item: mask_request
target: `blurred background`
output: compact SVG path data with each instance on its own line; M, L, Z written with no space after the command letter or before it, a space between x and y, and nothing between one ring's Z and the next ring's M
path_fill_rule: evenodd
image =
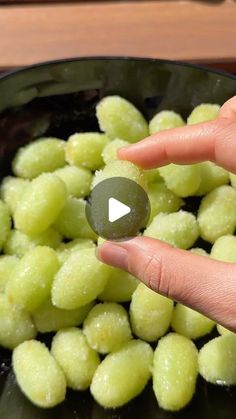
M32 64L37 62L69 57L84 56L110 55L164 58L178 60L184 60L202 64L236 73L236 4L234 0L217 1L173 0L151 1L141 0L137 1L120 1L76 0L69 2L57 0L0 0L0 71Z

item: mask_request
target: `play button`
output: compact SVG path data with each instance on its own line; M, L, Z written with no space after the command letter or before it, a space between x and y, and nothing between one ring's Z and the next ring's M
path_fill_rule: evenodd
M147 194L143 188L135 182L129 179L121 177L113 177L100 182L93 189L87 202L86 209L86 213L87 219L92 229L100 236L106 239L113 240L123 240L137 235L147 224L150 213L150 204Z
M130 213L131 210L132 209L118 200L114 198L109 198L109 201L108 218L110 222L114 222L116 221L122 217Z

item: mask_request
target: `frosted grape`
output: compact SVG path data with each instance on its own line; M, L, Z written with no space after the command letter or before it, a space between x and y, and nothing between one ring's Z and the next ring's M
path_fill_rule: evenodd
M118 138L109 142L104 148L102 154L103 160L105 164L111 163L110 162L118 159L117 153L120 148L130 145L129 144L128 142Z
M236 236L230 235L224 235L226 236L222 236L217 239L212 247L211 252L211 256L212 258L226 262L236 263Z
M71 165L80 166L91 170L95 170L99 168L103 165L103 160L101 154L105 146L109 140L107 136L100 133L92 132L90 133L84 133L74 134L69 137L66 147L66 158L67 162Z
M210 341L202 347L199 353L199 371L203 378L207 381L214 384L223 385L236 385L236 361L235 357L236 349L236 334L226 334Z
M198 221L200 230L200 234L203 239L212 243L213 243L221 236L229 234L232 234L236 225L236 190L229 186L225 185L217 188L212 191L203 198L198 212Z
M150 289L144 284L140 283L134 293L133 292L130 308L130 317L133 333L140 338L149 342L155 341L166 333L170 325L173 308L173 301L165 297L158 294Z
M1 185L1 196L3 200L7 205L10 211L11 215L15 213L14 212L16 208L18 203L21 199L23 195L30 183L28 180L9 176L5 177Z
M131 339L131 331L127 313L124 307L116 303L101 303L94 306L88 315L84 322L84 333L91 348L102 354L112 352L118 348L127 341Z
M1 255L0 258L0 293L5 291L5 287L10 278L12 273L16 267L18 263L19 259L15 256Z
M151 207L151 212L149 222L150 223L155 216L161 212L165 213L169 213L177 211L181 206L183 202L180 198L167 188L163 181L158 183L154 183L149 185L148 192L148 196L150 201Z
M64 372L68 386L75 390L84 390L88 388L91 382L95 372L100 362L99 356L88 344L82 330L75 328L68 329L65 329L60 331L54 336L51 350L52 354Z
M209 255L204 249L200 248L194 248L190 249L190 252L200 256L209 256Z
M96 113L99 125L101 130L105 132L111 139L120 138L132 143L140 140L148 136L149 132L148 129L148 125L144 118L138 109L131 103L125 99L118 96L107 96L101 100L98 104L96 108Z
M160 175L159 169L148 169L150 170L145 170L145 174L147 181L148 185L159 182L163 182L163 180L161 176Z
M52 172L57 169L64 166L66 164L65 159L65 141L55 138L42 138L23 147L18 150L12 163L12 167L13 173L17 176L28 179L32 179L36 177L45 172Z
M23 343L16 348L13 352L13 369L16 376L16 380L22 391L32 403L42 408L49 408L55 406L60 403L65 399L66 391L66 382L64 374L54 358L44 344L35 340L31 340Z
M224 327L218 324L217 326L217 330L220 335L224 335L229 334L236 336L236 333L235 333Z
M68 194L73 196L77 198L81 198L89 195L92 179L92 172L87 169L82 167L70 166L68 165L64 167L53 172L65 183Z
M170 129L183 126L185 125L185 123L182 117L177 113L173 111L169 110L163 110L158 113L153 117L149 123L149 130L150 134L154 134L160 131L167 130L165 129Z
M172 192L181 197L185 197L195 195L200 185L201 181L201 173L199 165L183 165L169 164L169 165L161 167L159 169L160 174L163 178L167 186Z
M11 222L9 210L7 206L4 202L0 201L0 250L1 250L7 238L10 231L11 226Z
M177 411L186 406L192 398L195 391L195 388L198 371L198 353L196 348L192 341L183 336L174 333L170 333L159 341L158 345L154 353L153 382L153 387L159 406L166 410Z
M229 183L229 175L227 171L211 162L207 161L199 164L200 171L201 175L201 181L198 189L195 194L198 196L204 195L219 186Z
M216 119L217 118L219 113L220 107L218 104L214 104L204 103L195 107L189 116L187 120L188 125L196 124L199 123L207 121Z
M173 313L172 322L171 320L171 325L174 331L191 339L196 339L201 337L211 332L214 326L215 326L215 322L198 312L190 308L178 303L175 307Z
M103 264L96 258L94 249L83 249L72 253L55 276L52 288L52 300L53 304L62 309L75 309L84 305L94 300L104 289L109 273L109 267Z
M95 248L95 243L90 239L77 238L66 243L61 243L59 247L57 249L57 255L60 262L62 264L66 261L71 254L73 252L86 248Z
M50 173L44 174L33 180L23 195L16 208L14 215L14 219L15 227L24 233L30 235L37 235L48 229L56 219L66 202L67 194L65 184L55 175Z
M109 276L107 282L103 291L98 297L101 301L120 302L127 302L131 300L131 297L137 286L139 282L136 278L127 272L117 268L110 267L109 272Z
M191 247L197 239L199 235L199 231L197 222L195 216L192 214L181 210L181 211L175 213L167 214L162 213L157 215L146 229L143 235L165 241L173 246L178 247L183 249L187 249Z
M114 408L122 406L141 393L151 376L151 372L153 356L153 351L149 344L140 340L132 340L124 345L116 351L108 355L101 363L98 367L93 378L90 390L96 401L102 406L106 408Z

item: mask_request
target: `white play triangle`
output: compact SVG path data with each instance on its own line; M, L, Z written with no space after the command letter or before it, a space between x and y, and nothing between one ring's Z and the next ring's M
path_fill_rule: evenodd
M131 208L120 201L114 198L109 198L108 205L108 216L109 222L114 222L119 219L128 214L131 212Z

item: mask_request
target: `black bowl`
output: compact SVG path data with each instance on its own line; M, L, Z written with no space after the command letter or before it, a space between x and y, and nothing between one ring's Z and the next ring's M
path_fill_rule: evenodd
M236 77L223 73L187 64L151 59L119 58L83 58L53 62L27 68L2 76L0 82L0 175L3 176L10 173L10 163L12 156L18 147L41 135L58 136L66 139L71 133L98 129L95 114L95 106L100 98L109 94L118 94L132 101L149 120L160 109L173 109L186 117L197 104L209 102L221 104L236 93ZM54 409L44 410L36 408L24 397L18 388L10 368L10 352L1 349L0 356L1 365L0 374L0 419L126 419L130 418L163 419L179 418L188 419L236 419L236 390L232 388L221 388L209 385L199 378L196 394L190 404L182 411L172 414L159 408L153 394L150 384L142 394L122 409L112 410L105 410L96 404L88 392L81 393L69 391L66 401ZM50 336L45 340L50 344ZM203 344L202 339L197 345Z

